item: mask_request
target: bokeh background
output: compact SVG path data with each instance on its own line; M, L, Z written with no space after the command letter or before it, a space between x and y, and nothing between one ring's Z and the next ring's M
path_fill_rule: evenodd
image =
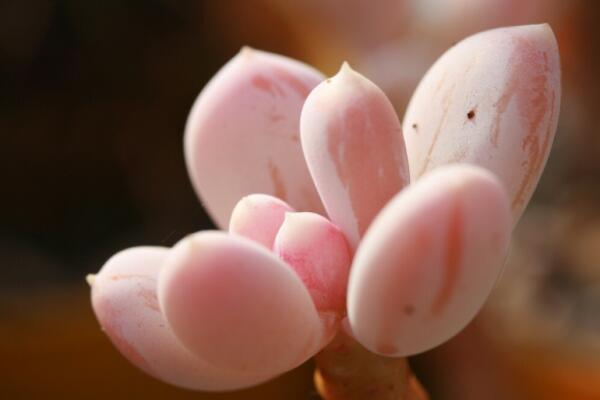
M344 60L381 86L397 107L400 116L421 75L446 48L469 34L497 26L549 22L557 35L562 56L563 96L559 129L548 167L532 203L518 227L504 277L480 316L461 334L442 347L412 360L413 366L434 399L600 399L600 61L600 2L589 0L237 0L210 1L128 0L81 1L1 0L0 11L0 399L138 398L201 399L317 399L312 387L310 363L270 383L234 394L202 394L176 389L149 378L124 361L102 333L91 310L85 275L96 271L116 250L140 244L171 245L188 233L213 226L194 195L186 175L182 151L183 127L192 102L211 76L244 45L280 53L311 63L330 76Z

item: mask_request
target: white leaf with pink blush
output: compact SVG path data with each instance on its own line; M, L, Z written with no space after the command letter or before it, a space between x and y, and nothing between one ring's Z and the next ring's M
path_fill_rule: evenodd
M89 280L92 285L92 303L94 311L105 333L119 350L129 361L148 374L174 385L190 389L215 391L232 390L253 386L274 377L260 370L237 372L218 368L186 349L171 330L160 309L156 291L158 276L169 253L169 249L158 247L138 247L125 250L111 257L98 273Z
M323 75L309 66L288 58L244 47L241 52L225 65L203 90L194 104L187 121L184 144L186 162L192 183L207 210L221 229L227 228L231 211L239 199L249 194L260 193L273 195L287 202L294 208L305 211L324 212L305 164L300 144L299 131L300 112L305 99L313 88L324 79Z
M508 246L511 231L509 202L501 183L489 172L475 166L455 165L433 171L395 197L379 214L367 232L354 258L348 292L348 313L353 335L369 350L386 356L408 356L428 350L442 343L460 331L475 315L489 295L501 270Z
M303 149L309 169L331 221L345 233L352 248L355 249L371 221L383 206L408 183L409 177L406 153L399 120L393 106L382 91L370 81L344 64L338 74L322 83L312 91L302 109L300 129Z
M506 187L510 197L513 216L516 223L534 191L548 157L556 130L561 96L559 55L556 40L550 27L544 24L495 29L477 34L462 41L446 52L426 74L413 95L404 118L404 130L412 181L417 179L426 172L438 166L455 162L465 162L482 166L497 175Z
M257 371L274 375L287 371L299 365L321 348L325 332L315 306L307 289L290 268L260 244L245 238L214 231L206 231L189 236L175 246L164 263L158 282L158 298L166 320L173 331L186 348L219 368L238 372Z

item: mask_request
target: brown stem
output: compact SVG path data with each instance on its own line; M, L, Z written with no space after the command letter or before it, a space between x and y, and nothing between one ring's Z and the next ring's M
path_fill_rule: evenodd
M323 400L428 400L427 394L411 371L406 358L393 358L383 357L370 352L344 333L340 333L325 349L316 356L317 367L314 377L315 385Z

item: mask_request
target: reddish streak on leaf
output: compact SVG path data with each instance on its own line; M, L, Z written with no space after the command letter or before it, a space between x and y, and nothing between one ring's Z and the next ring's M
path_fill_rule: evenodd
M500 131L500 120L512 99L516 94L520 114L522 118L529 122L528 136L533 135L538 135L538 129L546 114L547 108L547 92L546 88L548 67L547 54L538 50L535 45L522 38L515 38L515 49L509 59L508 65L511 69L509 79L505 89L498 101L494 104L496 108L496 115L492 125L492 134L489 139L493 145L497 147Z
M145 305L149 308L157 312L160 312L160 309L156 293L156 291L144 287L140 284L138 287L138 296L143 299Z
M547 53L537 49L535 45L525 39L519 38L515 40L515 49L509 61L511 67L510 76L506 89L496 104L497 112L492 128L493 132L491 138L492 144L497 146L500 129L500 118L505 111L511 99L516 95L518 111L521 119L527 122L527 129L521 143L522 150L527 153L527 160L522 164L526 169L512 200L511 207L514 211L521 204L525 202L527 189L533 184L540 171L549 147L552 134L555 102L555 93L549 91L547 82L549 69ZM543 127L543 122L547 120L547 128ZM543 139L543 143L539 142Z
M496 109L496 114L492 124L492 133L490 137L490 141L496 148L498 145L498 140L500 129L500 120L502 116L506 110L510 101L515 93L516 87L513 86L516 85L516 80L511 80L506 89L498 101L494 105Z
M274 193L275 197L285 201L286 199L287 191L285 187L284 182L281 176L281 173L278 167L270 160L268 166L270 175L274 188Z
M526 201L525 193L539 175L549 148L553 131L553 121L556 96L554 92L548 93L547 83L548 63L547 54L538 51L530 45L524 41L524 45L525 60L532 65L529 71L529 83L519 95L518 100L520 115L529 122L529 128L522 142L522 149L527 152L526 170L510 205L513 210ZM550 113L545 130L541 127L548 112Z
M445 124L448 116L450 105L452 98L456 86L455 82L448 90L445 94L442 100L442 105L443 109L441 118L433 134L433 137L418 175L421 176L426 172L429 165L432 159L433 151L436 145L443 127Z
M253 77L251 81L253 86L274 96L286 97L286 90L279 84L281 83L286 85L302 99L306 98L312 89L313 87L308 85L288 71L282 68L274 67L272 70L272 78L259 74Z
M339 116L332 119L328 127L328 153L336 168L337 174L347 191L353 212L357 222L359 236L363 234L377 213L406 183L401 171L406 170L406 159L401 130L393 109L381 98L365 93L360 101L356 101L341 112Z
M281 68L274 68L274 75L285 83L290 87L302 98L306 98L312 88L307 85L301 80L296 77L289 72Z
M266 92L273 96L279 95L283 97L286 95L281 88L274 82L268 78L262 75L255 75L251 81L252 85L258 89Z
M310 293L316 307L318 311L332 311L340 314L344 312L346 304L347 275L339 274L339 263L344 257L322 256L322 252L328 250L339 251L339 241L342 234L335 226L329 225L323 232L317 233L313 237L314 243L309 247L296 247L280 249L279 257L285 262L292 267ZM350 261L350 254L346 253L348 264ZM319 247L328 242L327 247ZM344 242L344 252L348 250ZM329 264L331 260L335 265Z
M511 207L514 210L517 206L525 201L525 192L527 188L532 182L534 177L538 176L543 162L544 155L547 154L550 143L550 139L552 135L553 127L552 123L556 97L555 93L552 93L551 98L551 112L547 129L543 139L544 140L540 149L539 141L539 137L534 133L527 136L523 139L522 148L528 152L527 170L512 200Z
M389 316L385 318L378 334L378 344L377 349L381 354L392 355L398 351L392 343L402 327L398 325L398 319L392 316L404 315L404 318L411 318L419 311L410 303L414 300L410 299L411 294L402 289L404 282L411 282L419 276L422 276L421 268L425 263L431 251L432 236L428 230L419 230L414 232L413 241L403 243L399 253L393 256L394 259L403 260L404 265L397 265L391 276L383 282L382 292L383 296L384 316ZM412 313L403 313L406 307L411 307ZM404 286L405 287L410 286L410 284Z
M437 83L434 90L434 92L436 95L444 84L446 80L448 74L448 70L445 70L441 78Z
M285 116L281 114L269 114L268 117L269 121L275 123L281 121L285 119Z
M445 275L443 278L442 285L435 298L432 308L433 314L439 314L450 301L458 279L463 250L463 218L458 204L456 204L451 214L446 237L446 241L447 245L445 255Z

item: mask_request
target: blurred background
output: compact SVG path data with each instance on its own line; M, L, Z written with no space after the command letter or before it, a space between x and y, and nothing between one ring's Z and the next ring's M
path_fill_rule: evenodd
M317 399L312 387L310 363L268 384L234 394L204 394L175 389L142 374L121 357L100 330L91 309L85 275L98 270L110 255L122 248L142 244L171 245L190 232L213 227L187 180L182 151L182 133L190 106L209 78L244 45L296 57L332 75L344 59L383 88L401 115L420 77L444 50L467 35L492 27L549 21L558 38L563 66L563 97L559 128L550 161L531 205L519 225L504 277L482 313L466 330L443 347L411 360L416 371L434 399L600 399L600 58L600 2L592 0L236 0L210 1L129 0L81 1L0 0L0 310L0 399L132 398L209 399Z

